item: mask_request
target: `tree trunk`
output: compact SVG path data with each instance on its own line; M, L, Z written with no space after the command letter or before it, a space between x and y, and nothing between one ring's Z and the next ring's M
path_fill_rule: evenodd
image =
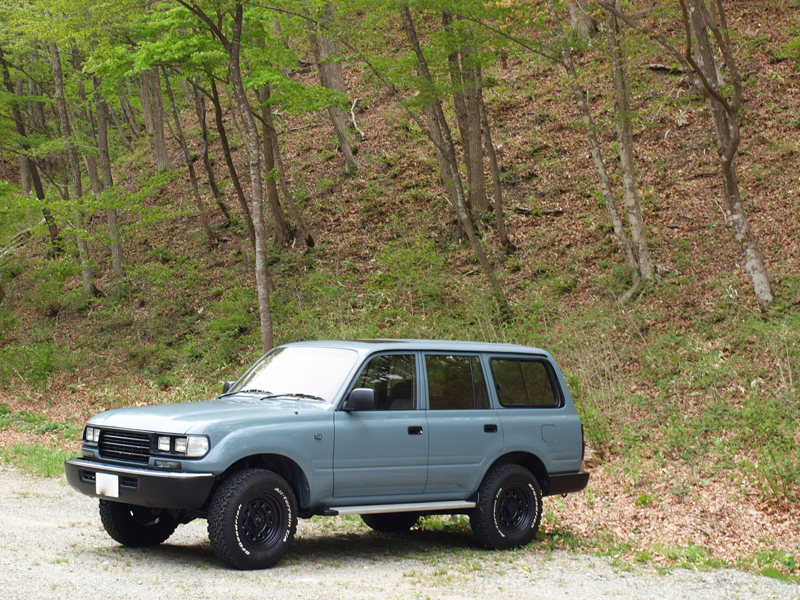
M282 193L285 201L289 206L291 212L304 243L309 247L314 247L315 243L295 202L294 197L290 190L286 179L282 161L277 133L274 124L271 111L267 105L262 110L262 114L266 124L265 132L269 135L273 156ZM262 101L265 102L269 99L269 87L266 87L267 94Z
M121 140L127 149L132 152L133 150L133 146L128 138L125 133L122 124L112 106L108 105L107 109L118 131Z
M739 115L742 93L741 79L731 43L723 5L718 0L716 8L722 27L717 24L702 0L688 0L690 23L685 23L694 36L695 63L707 92L706 96L717 136L721 173L723 178L725 206L728 220L738 244L757 299L762 310L768 309L773 301L769 276L759 245L752 232L741 197L735 165L735 158L740 142ZM733 100L727 103L720 94L721 84L707 28L711 28L725 62L734 91Z
M505 226L501 183L499 166L495 149L492 140L490 127L482 93L481 76L481 71L479 67L476 71L478 86L478 99L482 131L486 151L489 158L493 184L494 206L498 237L501 244L507 251L512 251L514 247L509 240Z
M275 224L275 243L280 246L288 244L292 236L287 222L280 204L276 181L278 177L275 162L271 133L268 126L267 114L270 109L265 104L261 109L263 151L266 176L267 199ZM266 103L270 94L269 88L265 87L258 91L259 103Z
M640 277L639 268L634 256L614 199L607 170L602 155L596 131L586 98L580 86L574 65L570 48L561 22L557 14L553 1L550 0L550 8L551 18L555 32L561 46L561 64L566 70L576 103L579 109L586 132L591 154L600 182L603 198L610 216L615 234L625 263L637 279Z
M682 20L686 35L686 46L683 54L663 36L646 26L642 26L626 15L613 2L597 1L604 9L614 14L628 25L636 28L653 37L693 76L692 83L707 99L716 133L724 188L726 216L737 241L761 309L768 309L773 301L768 272L758 244L750 228L740 194L734 159L740 142L739 113L742 103L742 82L732 45L725 11L721 0L715 0L715 16L711 14L703 0L680 0ZM707 29L712 31L729 76L733 93L730 101L721 93L717 67Z
M108 191L114 186L110 160L110 156L108 144L108 104L100 97L99 90L100 80L94 77L95 104L97 116L97 136L99 155L99 164L102 177L102 191ZM108 231L111 245L112 263L112 270L115 282L119 285L124 279L124 270L122 265L123 255L118 223L117 212L115 208L106 209Z
M77 46L72 45L71 49L72 55L72 63L73 69L77 75L77 92L79 103L79 114L80 118L76 128L80 131L83 136L83 141L81 145L85 150L89 150L88 145L90 141L96 138L96 134L94 130L92 114L88 106L82 71L82 60L79 52ZM82 151L84 162L90 182L90 186L95 193L99 195L102 190L97 165L97 159L92 151Z
M310 44L317 64L320 82L325 87L346 95L346 91L341 66L334 58L337 52L336 46L324 33L324 27L318 37L312 30L309 35ZM343 111L338 106L329 106L327 110L335 131L339 145L345 160L345 173L356 172L358 167L347 137L347 119ZM333 4L328 2L321 17L322 21L332 25L334 21Z
M31 176L27 158L23 153L19 153L18 159L20 175L20 182L23 194L26 198L30 196L31 192ZM16 96L20 98L24 96L24 84L22 80L17 80L15 90ZM26 136L24 123L21 123L22 127L22 137Z
M22 113L17 103L12 103L12 113L19 138L20 155L25 157L32 184L38 200L44 202L45 194L40 175L35 162L28 154L30 149L26 136L26 130ZM53 257L58 257L63 251L63 246L58 226L51 212L46 208L41 208L46 223L51 241L51 250L49 254ZM0 47L0 63L2 67L4 84L9 95L13 96L16 92L15 87L11 80L9 69L2 47ZM31 111L32 121L36 114L35 105L41 103L32 103L35 109Z
M227 205L218 187L215 174L211 162L209 154L209 141L208 130L206 120L206 111L205 98L203 94L198 92L196 93L191 87L187 87L184 91L184 95L191 96L201 128L201 134L203 143L202 154L204 166L208 176L209 187L211 188L212 194L218 206L225 217L226 221L226 226L230 225L231 217Z
M155 144L154 140L155 136L153 113L150 92L150 78L147 71L141 71L139 75L140 83L140 88L139 88L145 125L145 130L148 139L148 143L151 153L155 153Z
M650 257L644 230L643 220L637 190L634 160L629 84L621 43L624 39L624 32L616 18L611 13L606 12L606 30L612 62L612 70L615 92L615 125L618 143L623 187L628 221L641 277L647 281L653 282L655 278L653 264Z
M176 138L183 152L186 162L195 203L201 219L202 224L208 239L208 243L213 246L217 244L217 237L211 227L200 195L199 188L192 158L184 137L173 93L169 81L166 68L162 67L163 77L176 127ZM158 77L158 71L155 71L156 77Z
M129 129L133 142L137 142L141 137L138 124L136 120L134 111L127 94L121 87L120 90L120 106L124 119L129 123ZM128 82L126 82L126 87L129 87Z
M434 127L439 131L434 136L443 140L442 153L452 181L454 185L456 202L455 207L458 218L467 236L482 269L489 282L493 294L498 304L500 314L502 321L509 321L512 317L511 311L499 283L476 234L469 214L460 176L458 172L455 151L451 133L443 112L440 100L434 97L432 104L432 114ZM401 17L407 37L417 57L419 72L433 91L433 80L419 42L416 30L408 7L404 7L401 11Z
M242 4L237 2L235 8L232 39L228 49L231 79L241 118L245 126L247 135L252 196L253 219L256 239L255 254L256 285L259 302L259 313L262 332L261 339L263 353L271 350L274 345L273 329L270 305L270 293L274 289L268 272L263 205L263 194L260 151L260 142L257 127L243 85L240 68L240 43L242 30L243 12Z
M570 15L570 23L572 28L578 36L587 38L592 36L597 29L597 26L588 12L588 8L585 1L580 0L568 2L567 5Z
M256 248L256 241L255 230L249 206L243 191L239 177L233 162L229 143L226 130L224 125L222 108L216 84L213 78L211 79L212 99L212 103L214 107L216 127L220 138L220 142L222 146L224 159L241 207L252 249ZM231 106L231 114L235 109Z
M80 207L82 200L83 193L79 158L72 136L64 90L64 84L60 54L55 43L50 42L49 47L52 63L56 101L61 127L61 131L67 146L67 152L72 178L72 188L77 208L75 213L76 233L76 240L82 271L83 286L87 297L91 298L96 295L96 289L93 282L93 277L89 263L88 248L83 233L83 217Z
M478 86L476 70L476 60L472 40L465 34L462 40L462 72L464 84L464 94L468 121L467 126L470 133L468 142L469 148L467 167L470 201L473 210L476 216L482 214L488 210L489 205L486 193L481 130L482 130L479 101L480 90Z
M152 95L152 114L154 133L154 142L156 157L157 171L162 172L166 170L170 167L170 162L167 150L164 129L164 118L165 114L162 99L162 93L158 69L149 72L150 78L150 91Z
M230 112L232 121L236 130L238 131L239 135L244 137L246 134L236 115L238 110L233 109L236 103L231 96L230 91L227 86L222 86L225 91L228 99L228 104L231 108Z
M470 155L470 151L473 146L471 139L475 132L470 129L470 119L464 92L464 78L458 52L454 51L448 54L448 61L454 109L461 142L461 146L464 157L464 162L468 168L472 163ZM447 33L453 35L453 17L451 13L445 11L442 15L443 27ZM470 211L474 211L472 204L472 196L471 192L467 200Z

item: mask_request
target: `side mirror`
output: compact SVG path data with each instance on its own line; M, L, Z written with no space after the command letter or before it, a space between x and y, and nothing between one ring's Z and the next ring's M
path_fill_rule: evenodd
M349 412L354 411L371 410L375 410L375 395L374 390L367 388L355 388L350 394L344 404L343 410Z
M223 385L222 392L224 394L230 391L230 390L234 385L237 382L234 380L232 381L225 381Z

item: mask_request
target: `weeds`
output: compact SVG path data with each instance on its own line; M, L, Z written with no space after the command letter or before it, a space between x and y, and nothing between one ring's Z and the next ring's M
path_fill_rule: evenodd
M64 472L64 461L75 454L59 448L48 447L40 445L13 444L6 447L0 447L0 461L13 465L26 473L46 477L61 476Z

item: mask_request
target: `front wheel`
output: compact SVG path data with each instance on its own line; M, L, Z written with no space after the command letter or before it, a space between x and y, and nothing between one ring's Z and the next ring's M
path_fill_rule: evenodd
M258 469L248 469L234 474L222 483L212 499L208 515L208 531L211 545L217 557L233 568L245 570L269 568L277 563L287 552L293 540L297 525L297 504L294 492L287 482L274 472Z
M487 474L479 489L479 502L470 515L470 521L474 536L479 544L490 549L507 549L522 546L530 542L538 530L541 520L542 493L537 481L530 471L518 465L508 464L493 467Z
M126 546L135 547L155 546L160 544L170 537L177 527L178 521L165 509L155 509L104 500L99 500L99 510L102 523L107 533L116 541Z

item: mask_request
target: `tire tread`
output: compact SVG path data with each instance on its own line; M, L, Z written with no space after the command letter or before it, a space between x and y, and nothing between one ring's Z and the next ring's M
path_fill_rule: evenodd
M541 492L538 482L531 472L523 467L515 464L501 464L491 468L479 487L479 500L477 505L470 515L470 524L475 538L478 544L488 549L507 549L524 545L530 542L538 530L541 520ZM513 541L503 537L498 533L494 523L494 512L493 508L495 493L499 484L505 479L515 475L523 476L530 479L534 484L538 506L537 514L533 517L535 522L526 536L519 542Z

